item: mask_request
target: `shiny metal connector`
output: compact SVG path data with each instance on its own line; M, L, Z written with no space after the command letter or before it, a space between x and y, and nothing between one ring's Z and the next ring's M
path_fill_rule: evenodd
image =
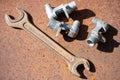
M57 19L59 14L64 13L67 18L68 19L69 19L69 15L71 12L76 10L77 8L76 3L73 1L69 3L64 5L62 3L60 6L53 8L52 7L50 4L46 4L45 7L46 13L49 19L54 19L52 18Z
M66 31L67 34L68 32L68 36L72 38L75 38L77 35L79 31L80 22L77 20L75 20L72 26L69 25L64 22L59 22L61 21L55 20L60 16L58 15L64 13L68 20L69 18L69 14L73 11L77 9L76 3L73 1L69 3L64 5L62 4L59 6L55 8L51 8L53 7L49 4L46 4L45 7L46 13L48 17L50 20L48 24L48 26L52 29L56 31L56 36L58 36L61 31L62 30Z
M109 27L108 24L96 18L95 17L92 21L95 25L96 23L96 26L91 32L90 36L87 40L87 44L92 47L98 42L100 41L104 43L106 42L106 40L104 36L101 34L104 33L108 30Z
M65 30L66 32L67 34L68 32L68 36L72 38L75 38L77 35L79 31L80 22L77 20L75 20L72 26L69 25L64 22L61 22L54 19L51 19L49 23L48 22L48 26L52 29L56 31L56 36L58 36L61 31L61 30Z

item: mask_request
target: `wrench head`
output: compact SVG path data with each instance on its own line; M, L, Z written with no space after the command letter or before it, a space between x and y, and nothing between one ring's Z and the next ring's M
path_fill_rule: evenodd
M23 29L24 25L28 20L28 18L27 13L23 10L19 8L16 8L18 12L20 15L21 16L17 19L13 19L7 14L5 14L5 20L8 25L15 28L19 28Z
M75 75L80 77L81 75L80 76L78 69L77 71L78 66L83 65L86 70L90 70L90 65L88 60L84 58L75 58L75 60L71 63L73 64L69 64L69 67L72 73L75 74Z

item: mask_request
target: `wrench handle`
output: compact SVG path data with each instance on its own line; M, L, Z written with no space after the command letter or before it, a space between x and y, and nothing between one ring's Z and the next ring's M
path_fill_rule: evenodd
M40 40L41 40L53 49L59 54L57 55L60 55L62 57L64 57L62 58L66 60L64 61L71 62L74 60L74 56L60 46L52 40L46 35L41 31L35 27L35 26L30 23L27 23L25 24L23 29L27 31L27 32L33 34L31 35L35 35L33 36L37 38Z

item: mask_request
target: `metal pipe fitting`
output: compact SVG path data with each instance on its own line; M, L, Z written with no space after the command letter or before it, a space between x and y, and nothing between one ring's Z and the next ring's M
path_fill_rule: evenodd
M53 8L52 7L50 4L46 4L45 7L46 13L49 19L54 19L52 18L57 19L59 15L60 14L64 13L68 20L69 18L69 14L73 11L77 9L76 3L73 1L69 3L64 5L62 3L60 6Z
M62 31L60 30L65 30L68 34L69 37L74 38L76 37L79 31L80 22L78 20L74 21L73 25L71 26L65 23L66 22L61 22L54 19L51 19L49 23L48 22L48 26L57 32L56 36L58 36L58 34Z
M53 10L50 4L46 4L45 6L45 10L47 15L49 19L52 19L53 17L53 13L52 15L53 11Z
M75 20L72 26L68 25L69 30L68 35L69 37L74 38L78 35L79 31L80 23L78 20ZM62 26L65 27L67 26Z
M57 32L56 35L57 37L58 35L61 31L61 30L65 30L68 34L69 37L74 38L76 37L79 31L80 22L76 20L76 22L75 20L72 26L71 26L65 23L66 22L61 22L56 20L59 16L60 14L64 13L68 20L69 16L69 14L73 11L77 9L76 3L73 1L69 3L64 5L62 4L59 6L55 8L51 8L53 7L49 4L46 4L45 7L46 13L48 17L50 20L48 24L48 26Z
M104 43L106 42L106 40L104 36L102 34L106 32L107 31L109 27L108 24L96 18L95 17L92 21L95 25L96 23L96 26L91 32L90 36L87 40L87 44L92 47L98 42L100 41Z
M49 27L55 31L56 31L56 36L58 36L62 29L62 28L61 24L62 26L61 22L54 19L50 19L49 24L48 22L48 27Z

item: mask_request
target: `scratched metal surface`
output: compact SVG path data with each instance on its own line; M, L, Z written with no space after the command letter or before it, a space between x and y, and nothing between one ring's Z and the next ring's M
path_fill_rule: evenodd
M18 0L0 0L0 80L82 80L119 80L120 78L120 60L119 62L120 54L120 46L119 48L120 40L120 1L118 0L75 0L77 4L78 8L78 11L74 12L71 14L71 18L68 23L72 24L73 20L80 20L82 25L80 29L80 32L76 39L71 39L61 34L57 37L55 37L55 32L47 27L48 19L45 13L44 4L49 3L55 7L61 4L62 3L67 3L71 1L72 0ZM9 27L5 22L4 17L5 13L11 14L12 15L16 18L20 17L15 8L17 7L21 8L25 10L31 15L33 19L33 23L44 32L54 39L54 40L60 44L65 48L78 57L84 57L90 60L91 62L91 71L88 71L84 70L83 72L86 76L83 75L83 78L79 78L73 75L69 70L64 60L55 54L56 52L43 43L43 42L36 39L34 37L27 33L23 30L14 29ZM92 48L90 47L86 44L86 40L89 35L90 31L96 26L91 23L91 19L95 16L111 25L108 31L105 35L107 39L107 43L106 44L102 44L100 43L96 45ZM88 78L86 79L85 78L85 76Z

